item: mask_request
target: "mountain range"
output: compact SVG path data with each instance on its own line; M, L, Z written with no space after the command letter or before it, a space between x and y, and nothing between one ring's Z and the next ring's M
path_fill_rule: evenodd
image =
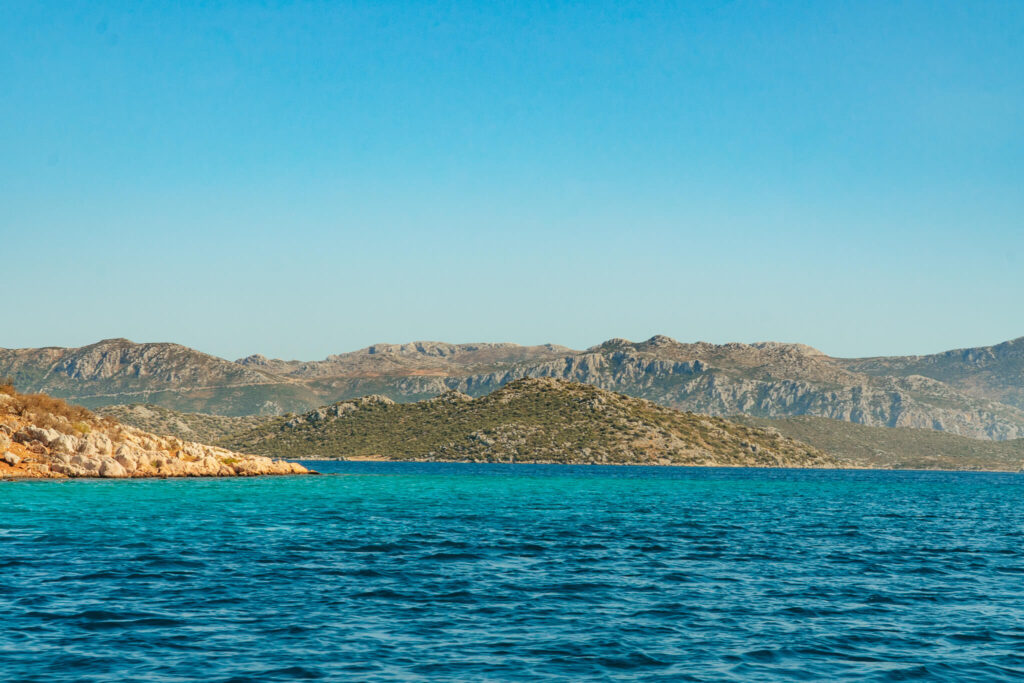
M554 345L414 343L377 345L315 361L278 360L255 354L233 362L173 343L138 343L116 338L79 348L0 349L0 377L8 375L19 390L49 393L91 408L120 404L146 403L186 412L233 416L298 414L322 405L375 393L400 403L418 401L453 390L478 398L520 378L553 377L581 382L678 409L718 416L745 415L760 418L819 416L872 426L933 429L976 438L999 440L1024 438L1024 337L992 346L956 350L932 355L846 359L833 357L805 345L773 342L746 344L683 343L660 335L639 343L615 338L582 351Z

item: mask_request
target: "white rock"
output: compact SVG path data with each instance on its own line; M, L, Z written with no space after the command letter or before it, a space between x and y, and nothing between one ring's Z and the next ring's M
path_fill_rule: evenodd
M124 467L112 458L107 457L102 460L97 473L102 477L121 478L129 476L125 467Z
M138 468L139 462L137 456L129 452L122 452L126 450L122 446L118 451L117 455L114 456L114 460L124 468L127 472L133 472Z
M72 457L70 464L73 469L81 476L94 475L98 473L101 463L100 459L81 454Z
M62 434L50 444L51 449L57 452L66 453L76 453L79 447L79 439L71 435Z
M107 456L112 454L113 450L113 444L109 437L99 432L94 431L85 436L80 442L77 452L91 456Z
M46 445L56 440L61 436L60 432L53 429L45 429L31 425L27 425L14 434L14 439L22 443L28 443L32 441L38 441Z

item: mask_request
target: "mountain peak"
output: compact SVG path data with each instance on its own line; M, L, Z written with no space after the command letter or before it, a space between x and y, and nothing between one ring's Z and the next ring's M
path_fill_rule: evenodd
M644 350L646 351L662 349L682 345L678 341L665 335L658 334L653 336L646 340L641 342L634 342L628 339L622 338L612 338L605 341L588 349L588 351L610 351L628 349L638 351Z
M237 360L236 359L235 363L246 366L266 366L270 365L269 359L265 356L261 354L252 354L248 356Z
M651 337L643 343L644 346L651 347L662 347L674 345L679 345L678 341L665 335L658 334Z

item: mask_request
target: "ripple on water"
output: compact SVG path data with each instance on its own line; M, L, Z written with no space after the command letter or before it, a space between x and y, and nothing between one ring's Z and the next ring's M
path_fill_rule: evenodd
M1022 477L980 474L448 465L377 463L321 463L319 467L358 475L248 480L28 483L0 490L0 613L6 632L0 643L0 679L37 681L324 680L634 680L638 681L799 680L1019 680L1024 674L1024 581Z

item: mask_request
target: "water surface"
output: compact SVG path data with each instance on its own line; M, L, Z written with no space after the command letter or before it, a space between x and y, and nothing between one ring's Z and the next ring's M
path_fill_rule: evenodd
M312 463L317 469L349 475L247 479L28 482L0 484L0 679L26 681L483 680L1012 680L1024 676L1024 477L1011 474L373 463Z

